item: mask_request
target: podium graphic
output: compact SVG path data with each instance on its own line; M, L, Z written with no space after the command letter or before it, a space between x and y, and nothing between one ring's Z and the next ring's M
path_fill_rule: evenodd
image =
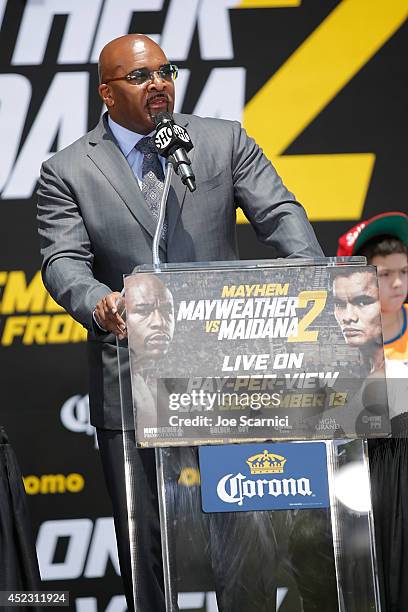
M144 518L138 512L137 484L131 464L135 449L155 448L167 611L196 609L226 612L298 612L311 610L368 612L380 610L367 456L367 438L388 436L390 432L376 269L365 265L364 257L191 264L162 264L161 268L144 266L123 280L128 338L117 343L127 478L127 492L135 607L138 611L138 579L140 564L136 549Z

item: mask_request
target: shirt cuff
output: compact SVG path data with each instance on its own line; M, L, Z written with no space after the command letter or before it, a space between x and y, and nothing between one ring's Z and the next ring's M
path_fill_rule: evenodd
M98 328L102 331L106 333L107 333L108 330L107 330L101 326L98 322L95 313L95 309L92 314L93 318L94 321Z

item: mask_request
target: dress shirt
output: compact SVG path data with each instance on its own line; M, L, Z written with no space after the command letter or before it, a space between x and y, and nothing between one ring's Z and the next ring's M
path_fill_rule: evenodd
M140 188L142 188L142 174L143 154L135 149L136 144L143 138L146 136L153 136L155 133L154 129L151 133L145 135L139 134L128 129L116 123L108 115L108 124L121 150L129 164L138 182ZM159 155L159 159L165 172L166 161L165 158Z

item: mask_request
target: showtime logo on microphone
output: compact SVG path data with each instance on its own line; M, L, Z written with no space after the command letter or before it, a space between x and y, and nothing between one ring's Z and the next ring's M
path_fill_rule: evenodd
M186 130L182 127L176 124L174 124L173 128L174 132L182 141L186 143L190 143L192 141L191 140Z
M204 512L227 512L255 510L274 510L296 508L320 508L329 506L326 448L325 442L264 444L262 448L257 445L234 445L203 447L199 448L200 468L202 487L202 504Z
M173 131L169 125L164 125L163 127L159 128L156 134L155 139L155 143L157 148L160 152L164 152L172 141L173 137Z
M160 154L166 157L170 154L174 154L177 149L184 149L187 152L194 148L190 137L186 130L181 126L175 123L170 113L160 113L155 117L156 127L155 144L157 149Z

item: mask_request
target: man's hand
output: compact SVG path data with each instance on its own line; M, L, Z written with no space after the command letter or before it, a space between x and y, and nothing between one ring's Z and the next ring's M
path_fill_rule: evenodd
M113 292L103 297L97 304L94 313L95 318L100 327L108 332L114 333L120 339L126 338L126 324L119 313L124 311L124 299L120 292Z

